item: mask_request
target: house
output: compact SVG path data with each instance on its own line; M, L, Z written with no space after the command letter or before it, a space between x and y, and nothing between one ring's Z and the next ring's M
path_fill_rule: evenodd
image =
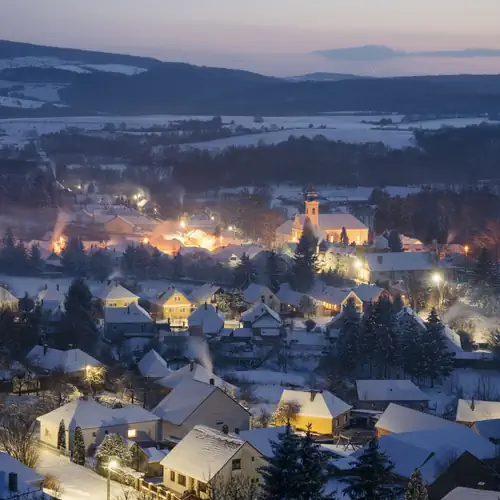
M391 402L376 424L377 438L389 434L407 433L415 431L439 429L458 425L450 421L428 414L417 411Z
M49 311L51 312L61 307L64 311L64 304L66 297L64 293L60 289L60 285L56 284L55 286L51 285L50 287L47 285L38 293L35 299L35 305L39 307L44 312Z
M272 444L278 442L280 438L280 434L283 434L286 430L286 426L281 427L267 427L257 428L250 430L242 431L238 434L243 440L249 443L265 458L270 458L274 455Z
M224 327L224 314L219 312L217 307L210 304L205 303L193 311L188 318L188 326L191 335L198 336L210 336L212 337L220 334Z
M297 312L303 314L311 314L315 312L317 303L316 300L309 295L301 292L294 291L287 282L281 285L281 286L276 295L280 303L280 310L279 312L283 314Z
M495 444L500 444L500 419L494 419L490 420L484 420L476 422L472 425L471 429L478 434L483 437L487 439L491 442Z
M352 289L352 290L365 306L371 303L374 303L378 301L382 298L390 299L390 295L388 291L384 289L374 285L365 284L361 284Z
M163 378L157 381L157 383L168 390L169 392L176 388L180 383L186 380L192 380L206 384L210 384L220 388L233 397L237 395L238 388L216 375L211 371L203 366L190 360L190 363L177 370L169 370L168 374Z
M192 303L187 295L173 287L169 287L167 291L161 294L156 298L149 301L151 311L156 320L167 320L171 323L177 325L186 325L192 310Z
M0 287L0 311L5 311L18 312L19 308L19 299L12 294L9 290L4 287Z
M43 476L14 458L5 452L0 452L0 498L3 500L11 500L23 498L37 498L41 493L43 480Z
M133 303L138 305L139 297L122 286L118 283L111 283L102 290L96 297L100 300L103 308L125 308Z
M263 337L278 338L281 332L283 323L279 314L265 304L257 302L253 307L242 314L240 320L244 328L251 328L255 335L259 335Z
M50 372L61 372L73 376L83 378L90 367L95 368L102 368L103 364L99 361L83 351L79 349L72 349L64 351L46 346L36 345L30 351L26 357L27 362L33 367Z
M165 359L152 348L139 362L137 366L140 372L143 377L154 378L162 378L166 376L171 372Z
M413 309L406 305L403 309L396 314L396 320L399 330L403 331L413 326L422 331L425 331L426 327L425 322L422 317L417 314Z
M104 333L107 339L113 341L118 339L124 336L125 338L140 337L150 338L156 335L156 326L153 320L147 311L136 303L134 302L125 307L104 307Z
M352 407L328 391L298 391L285 389L282 394L278 406L278 414L277 423L285 426L288 416L280 417L280 408L284 408L287 405L293 405L297 407L298 412L293 415L291 422L294 429L301 430L307 430L308 426L311 425L311 432L322 435L332 435L347 425Z
M352 278L358 280L363 283L378 283L411 280L422 282L426 282L435 271L444 271L435 255L429 252L395 252L393 253L367 253L359 259L360 266L355 268Z
M487 490L477 488L457 487L447 494L446 496L442 497L442 500L498 500L500 496L499 491Z
M471 427L474 423L482 421L500 419L500 402L490 401L479 401L474 399L470 400L459 399L457 409L456 422Z
M314 190L310 190L305 197L305 214L296 215L294 219L286 222L276 229L276 239L279 244L283 244L289 242L299 242L305 222L308 217L319 240L325 240L331 242L340 242L341 236L345 229L349 242L360 246L368 241L369 233L369 228L351 214L346 213L320 214L318 195Z
M347 304L349 300L352 300L357 310L361 312L363 309L363 301L358 297L354 291L346 289L341 289L318 282L316 284L310 292L310 295L317 301L318 305L316 309L316 314L323 316L333 316L342 311L343 307Z
M205 303L215 304L216 300L216 296L223 291L221 287L210 283L205 283L205 284L192 290L189 296L189 298L192 304L201 305Z
M276 295L267 287L263 285L252 283L243 291L243 299L245 303L249 305L253 305L257 303L257 302L266 304L270 308L278 313L280 310L280 302Z
M163 484L170 490L179 496L188 491L196 492L200 499L210 499L210 486L222 483L226 483L233 475L257 482L260 480L259 468L264 466L266 462L259 451L237 434L216 430L207 426L196 425L161 462L164 468Z
M158 225L157 221L143 215L132 213L123 214L117 215L111 220L103 225L105 230L109 235L140 235L153 232Z
M164 441L170 438L181 439L186 435L197 425L204 425L214 428L221 428L226 425L229 430L244 430L249 429L250 421L250 413L223 390L211 383L207 384L193 380L188 379L182 381L153 409L153 413L162 419L162 434Z
M356 408L384 411L390 403L394 403L404 406L419 410L427 409L430 398L410 380L356 380L358 400L356 404Z
M74 431L77 426L82 429L86 450L93 445L98 446L108 434L119 434L123 439L133 438L138 442L142 441L155 442L159 440L159 417L138 405L128 404L121 404L115 409L92 400L78 399L37 418L40 425L40 442L57 449L58 432L61 420L64 421L66 432L66 441L68 450L72 450Z
M127 442L129 450L132 456L131 467L135 470L142 473L147 477L159 477L163 476L163 467L160 462L165 458L169 451L156 448L153 443L139 443L129 439Z

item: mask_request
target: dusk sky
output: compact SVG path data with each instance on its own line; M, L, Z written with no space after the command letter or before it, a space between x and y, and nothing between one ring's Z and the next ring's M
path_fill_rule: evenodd
M198 64L247 69L267 74L292 75L315 71L350 72L362 74L385 75L436 73L500 73L500 57L448 58L424 57L399 57L373 61L332 60L313 51L369 45L385 45L397 50L412 52L477 48L500 49L500 0L312 0L0 0L0 38L19 41L153 56L163 60L182 61Z

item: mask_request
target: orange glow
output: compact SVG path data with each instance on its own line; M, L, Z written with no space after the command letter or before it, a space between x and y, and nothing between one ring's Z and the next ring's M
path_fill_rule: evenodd
M62 236L59 237L59 238L55 240L52 244L52 249L55 254L59 255L65 249L66 245L66 239Z
M145 236L142 241L144 245L148 245L149 243L149 238L146 236Z
M468 256L469 248L469 246L467 245L464 246L465 255Z

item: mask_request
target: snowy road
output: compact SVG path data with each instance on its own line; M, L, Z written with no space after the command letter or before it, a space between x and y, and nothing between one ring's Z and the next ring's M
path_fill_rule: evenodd
M54 452L46 449L41 449L40 460L39 464L36 468L37 472L43 475L49 474L59 478L63 491L62 500L106 500L107 483L106 479L100 476L89 469L73 464L67 457L61 456ZM122 496L124 491L124 486L115 482L111 482L111 499L114 500Z

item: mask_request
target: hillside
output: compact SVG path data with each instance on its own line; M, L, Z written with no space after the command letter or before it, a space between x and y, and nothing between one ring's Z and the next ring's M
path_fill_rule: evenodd
M463 75L393 78L362 78L351 75L320 73L298 77L294 80L267 77L247 71L195 66L189 64L163 62L150 58L0 41L0 117L22 117L105 114L185 114L270 115L308 115L325 112L366 110L410 114L475 114L500 112L500 75Z

